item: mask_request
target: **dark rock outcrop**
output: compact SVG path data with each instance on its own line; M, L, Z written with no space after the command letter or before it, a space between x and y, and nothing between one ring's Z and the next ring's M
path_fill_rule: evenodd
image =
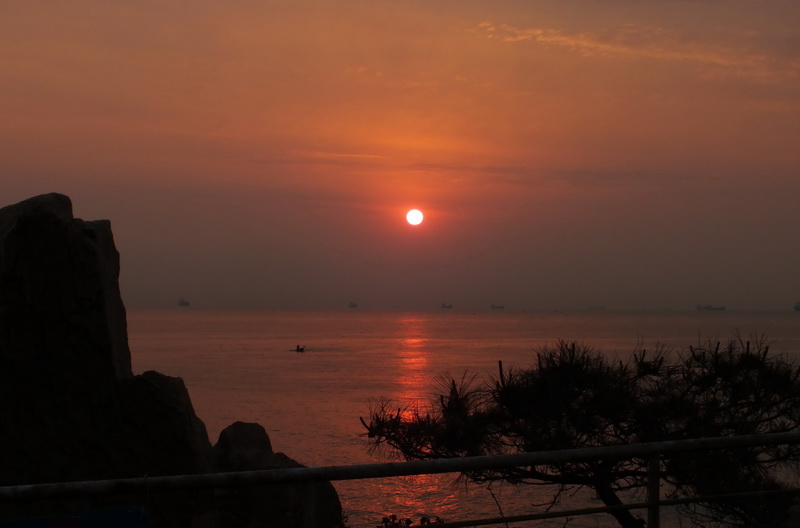
M242 490L221 489L216 491L216 503L215 520L217 528L245 528L251 526L268 526L276 528L287 528L295 526L334 526L330 522L341 518L341 506L335 490L329 482L306 483L279 485L265 485ZM222 431L217 443L212 450L211 465L214 472L224 472L263 469L277 469L305 467L281 453L273 453L268 435L261 425L253 423L236 422Z
M80 379L85 382L113 384L114 378L131 377L131 363L127 340L126 316L118 285L119 256L115 248L109 220L87 222L73 218L71 202L68 197L58 194L41 195L0 210L0 343L5 348L24 352L29 364L56 369L81 364Z
M126 316L118 285L119 259L108 220L89 222L74 218L69 197L49 193L0 209L0 485L28 484L133 477L203 473L210 470L211 447L203 422L196 416L183 381L151 371L133 376L127 340ZM291 520L297 517L292 487L234 490L221 494L222 513L214 515L214 491L154 493L136 497L110 496L78 499L0 503L0 521L129 506L144 506L155 527L215 527L214 517L224 526L253 526L250 519L237 514L237 524L230 524L229 504L274 504L277 509L251 508L247 515ZM266 435L238 435L240 425L233 426L231 439L227 434L214 451L214 468L255 469L296 463L271 451ZM331 516L320 520L320 526L334 526L342 516L333 508ZM329 502L338 507L338 499L331 486ZM265 447L270 457L260 456ZM280 526L300 526L289 522ZM256 439L257 452L251 452Z

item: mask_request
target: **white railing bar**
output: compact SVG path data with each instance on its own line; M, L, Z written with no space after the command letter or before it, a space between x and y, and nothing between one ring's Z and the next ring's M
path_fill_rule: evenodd
M454 458L368 464L331 466L169 476L160 476L57 483L20 485L0 487L0 500L65 497L111 494L128 494L146 492L247 486L260 484L311 481L333 481L475 471L604 459L646 458L657 455L693 451L800 443L800 432L663 441L638 444L608 446L502 455Z

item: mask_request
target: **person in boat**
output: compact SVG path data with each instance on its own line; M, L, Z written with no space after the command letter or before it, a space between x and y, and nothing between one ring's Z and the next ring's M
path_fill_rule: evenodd
M305 346L302 346L298 344L296 347L296 352L304 352Z

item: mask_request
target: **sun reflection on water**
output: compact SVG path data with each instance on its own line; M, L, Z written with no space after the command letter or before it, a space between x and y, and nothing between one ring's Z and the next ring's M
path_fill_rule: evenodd
M453 475L418 475L388 479L376 479L372 484L372 494L375 500L368 506L372 511L381 512L385 515L394 514L402 518L410 518L419 524L419 520L422 516L433 518L437 516L445 520L455 520L459 507L457 492L452 486ZM376 518L376 522L381 520Z
M427 331L426 319L419 317L404 317L399 320L402 330L402 337L399 342L401 350L398 355L400 362L399 369L400 375L398 380L399 391L393 398L404 405L421 401L429 391L430 381L427 376L430 370L428 352L426 346L430 341Z
M402 518L410 518L418 524L421 517L452 519L458 510L459 502L458 491L453 485L455 475L418 475L385 479L374 479L369 488L369 498L363 505L369 510L387 515L394 514ZM418 316L408 316L397 319L400 327L397 344L398 348L396 370L395 389L391 398L405 414L420 408L429 396L431 389L429 348L432 341L428 327L429 322L426 318ZM374 522L379 523L380 518L376 518Z

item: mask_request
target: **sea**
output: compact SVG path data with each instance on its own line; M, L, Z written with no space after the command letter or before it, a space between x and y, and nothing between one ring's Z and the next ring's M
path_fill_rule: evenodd
M434 398L442 376L476 375L486 381L497 374L499 360L505 369L531 365L537 348L563 340L588 345L615 359L625 359L635 351L663 346L679 352L709 339L725 341L738 336L748 340L767 339L772 353L800 357L800 312L739 312L727 310L699 310L668 312L618 312L602 310L571 312L537 312L504 310L366 311L360 308L326 311L215 311L184 307L172 309L128 309L128 336L134 374L152 370L184 379L197 415L204 421L212 444L224 428L236 421L259 423L266 429L275 452L282 452L308 467L373 463L397 459L385 451L371 452L360 416L367 421L371 406L381 399L390 399L400 407ZM375 527L387 514L418 521L423 516L451 521L542 512L555 492L550 487L468 484L451 474L334 482L350 528ZM545 521L520 523L514 526L614 527L618 524L606 514ZM571 509L601 505L588 490L563 495L554 509Z

